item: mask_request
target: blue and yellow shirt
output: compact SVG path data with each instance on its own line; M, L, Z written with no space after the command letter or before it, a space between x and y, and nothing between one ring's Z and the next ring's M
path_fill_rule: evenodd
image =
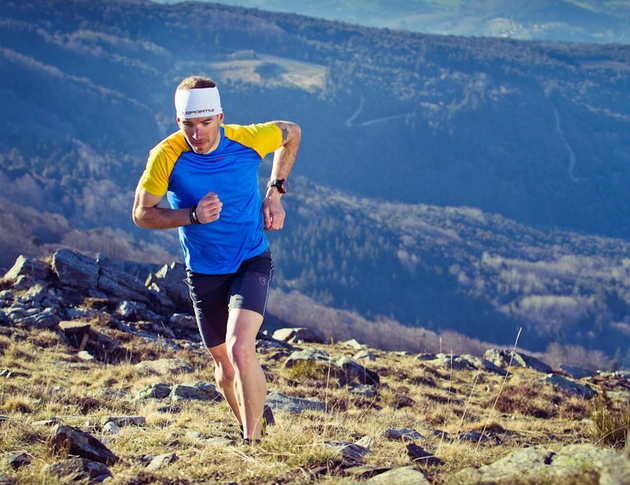
M194 206L204 196L211 191L217 194L223 205L220 218L208 224L183 226L179 228L179 236L187 268L194 272L206 274L224 274L236 272L243 260L257 256L267 249L268 244L264 235L260 193L258 187L258 168L261 161L266 155L280 148L282 141L281 131L274 122L244 126L240 125L221 125L220 130L221 140L216 150L208 154L196 154L190 147L181 131L172 134L151 150L145 170L140 180L139 187L156 196L166 195L172 208L186 208Z

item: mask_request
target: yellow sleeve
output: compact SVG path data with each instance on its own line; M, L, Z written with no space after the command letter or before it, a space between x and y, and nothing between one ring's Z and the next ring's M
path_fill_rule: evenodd
M168 187L170 176L177 160L182 152L189 150L182 132L176 132L161 142L150 151L145 170L139 182L139 187L149 193L158 196L162 196L166 194Z
M263 158L268 154L275 151L282 146L282 133L278 126L273 122L266 122L257 124L245 125L224 125L224 130L225 136L234 141L253 149Z

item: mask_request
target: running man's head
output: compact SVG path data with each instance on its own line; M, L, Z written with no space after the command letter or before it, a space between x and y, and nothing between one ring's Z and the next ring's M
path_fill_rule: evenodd
M218 145L220 141L220 127L224 117L219 92L215 82L210 78L199 76L190 76L182 81L177 88L175 95L175 104L177 116L177 122L188 142L196 153L204 154L213 151Z

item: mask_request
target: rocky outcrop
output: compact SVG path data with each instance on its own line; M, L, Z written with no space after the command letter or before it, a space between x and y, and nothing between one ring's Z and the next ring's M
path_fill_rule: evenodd
M588 468L598 470L604 476L611 477L620 469L626 472L630 471L630 460L611 450L589 444L568 445L556 453L541 446L537 446L515 451L503 458L489 465L484 465L477 469L466 469L456 474L457 482L464 484L483 484L508 483L512 480L517 481L527 479L532 483L539 481L544 481L548 483L584 472ZM628 473L625 478L625 484L630 482ZM619 482L613 482L617 485L624 483L624 479Z
M523 353L510 350L490 349L485 352L483 357L495 365L499 367L505 368L509 366L514 366L528 368L544 373L552 373L553 369L549 365L538 359Z

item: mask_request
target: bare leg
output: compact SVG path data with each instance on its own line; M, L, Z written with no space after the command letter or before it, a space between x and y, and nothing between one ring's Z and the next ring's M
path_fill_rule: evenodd
M225 343L209 349L215 364L215 380L220 391L225 398L228 404L234 413L239 423L242 423L240 411L240 406L234 391L234 383L235 371L228 357L227 349Z
M253 439L262 439L262 417L267 390L265 376L256 355L255 345L257 332L262 324L263 316L254 311L242 309L235 309L230 311L227 328L227 352L235 372L234 380L236 400L240 405L240 414L244 430L244 438Z

